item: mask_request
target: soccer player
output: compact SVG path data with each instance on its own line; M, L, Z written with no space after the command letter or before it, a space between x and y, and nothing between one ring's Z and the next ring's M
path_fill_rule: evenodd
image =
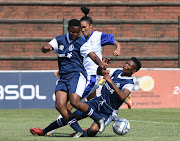
M81 9L85 16L84 16L80 19L82 31L83 35L87 41L88 42L93 45L93 50L102 61L102 47L106 45L114 45L116 46L116 50L114 50L113 55L115 56L119 56L120 54L120 50L121 48L119 43L114 39L114 35L112 34L106 34L102 32L97 31L93 31L93 20L88 16L90 9L84 6L82 6ZM88 75L87 84L87 85L82 97L83 98L87 97L88 100L95 96L96 95L95 91L98 87L99 76L97 75L96 74L97 66L87 55L84 60L84 65ZM124 101L128 106L128 107L130 110L132 105L131 102L130 97L127 97L125 101Z
M80 21L76 19L73 19L68 22L68 32L66 35L62 35L55 38L50 41L49 43L42 47L42 52L44 53L48 52L52 50L56 53L58 54L58 60L59 72L60 78L55 90L56 96L55 106L57 110L62 115L63 119L67 121L70 126L77 132L82 133L82 129L81 128L78 124L75 117L73 117L72 113L67 109L66 105L68 100L70 100L71 105L80 111L89 116L98 123L100 128L99 132L101 133L104 129L104 119L103 119L94 112L92 108L87 104L80 101L81 98L83 93L86 86L86 80L87 74L85 69L83 65L83 58L87 56L89 56L98 66L103 67L102 63L98 56L92 51L92 46L81 37L79 36L81 32L81 28Z
M92 45L92 49L98 57L102 60L102 47L106 45L115 45L116 47L116 48L113 53L114 56L116 56L120 55L120 50L121 48L119 43L114 39L114 35L112 34L106 34L102 32L97 31L93 31L93 20L89 17L87 16L90 10L90 9L86 8L88 7L82 6L81 9L84 14L84 16L80 19L83 36L82 36L88 43ZM86 70L87 74L87 80L86 87L82 96L83 102L87 97L87 101L88 100L92 98L96 95L96 91L95 90L99 87L98 84L98 83L100 76L96 74L96 69L97 71L98 66L89 56L85 56L83 60L83 64ZM72 107L69 101L67 105L67 106L70 111L72 108ZM59 75L58 71L54 73L56 77L59 77ZM54 131L47 133L50 134L55 132L55 130L54 129ZM61 117L61 115L58 116Z
M98 74L103 75L106 81L102 88L101 92L101 96L97 97L97 96L90 100L86 102L89 106L90 106L100 115L106 120L106 125L108 125L114 118L113 119L114 113L114 111L117 111L123 103L124 101L129 95L132 91L134 87L134 83L133 81L132 74L133 74L138 71L141 67L141 63L137 58L133 57L125 63L122 70L118 69L114 70L104 70L100 67L98 67L98 71L97 69ZM31 128L31 132L32 134L36 134L41 136L46 134L47 132L60 127L67 125L67 120L66 122L63 118L59 118L44 129L36 128ZM97 122L94 122L89 129L88 129L81 134L81 136L92 137L96 135L98 133L99 129ZM76 119L80 120L88 116L86 115L81 112L77 110L72 114L76 117ZM76 136L77 134L73 135ZM115 117L116 119L116 114Z
M114 35L112 34L106 34L102 32L97 31L93 31L93 21L90 17L86 16L89 14L90 9L84 6L82 6L81 9L84 14L84 16L80 19L82 31L84 37L87 42L88 42L93 46L93 50L100 59L102 60L102 47L106 45L115 45L116 47L116 48L113 53L114 56L116 56L120 55L120 50L121 48L119 43L114 39ZM99 79L100 76L96 74L96 71L98 67L88 56L86 56L83 63L88 74L86 88L83 94L83 98L87 97L88 100L96 95L97 94L93 93L98 87L98 83ZM91 97L90 95L91 93Z

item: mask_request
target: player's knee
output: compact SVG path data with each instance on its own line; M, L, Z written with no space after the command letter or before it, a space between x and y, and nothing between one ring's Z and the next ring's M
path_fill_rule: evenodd
M97 126L93 126L95 125L91 126L91 127L88 132L88 136L90 137L94 137L99 131L99 127Z
M55 108L59 111L61 111L65 106L59 103L55 103Z
M57 104L55 104L55 108L59 111L60 111L60 106Z
M81 105L80 99L82 98L78 95L74 93L72 94L70 94L70 103L74 108L79 109Z
M96 133L99 131L99 127L97 126L92 126L90 129L92 133L93 131L94 135Z
M79 109L81 105L80 102L81 101L70 101L71 104L74 108Z

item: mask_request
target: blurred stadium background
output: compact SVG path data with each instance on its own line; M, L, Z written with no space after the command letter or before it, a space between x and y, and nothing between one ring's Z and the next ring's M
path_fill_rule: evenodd
M111 1L109 0L103 0L95 1L89 0L85 1L81 0L66 1L58 0L37 0L39 1L31 0L27 1L19 0L18 1L12 0L1 0L0 3L0 70L56 70L57 68L56 54L52 53L44 54L41 51L41 47L53 38L66 32L67 24L67 20L74 18L80 19L83 15L80 9L81 6L84 5L90 8L90 15L94 22L94 30L102 31L105 33L111 33L115 35L117 41L121 42L121 55L118 57L112 57L112 50L115 48L111 46L105 46L103 49L103 57L109 57L114 62L109 66L115 68L122 67L125 60L129 59L132 55L138 57L142 62L142 68L176 68L180 67L180 60L178 32L179 23L178 16L180 16L180 2L177 0L172 2L167 0L150 0L146 1L138 0L124 0L120 1L116 0Z
M111 58L112 62L109 67L112 68L121 68L125 61L133 56L137 57L141 60L143 69L134 75L135 84L135 88L132 95L133 107L138 108L169 108L180 107L180 80L179 82L180 74L180 44L179 32L180 28L180 1L156 0L150 0L146 1L140 0L128 0L116 1L105 0L93 1L89 0L85 1L81 0L66 1L58 0L57 1L51 0L31 0L27 1L21 0L1 0L0 3L0 101L0 107L5 109L12 108L54 108L54 89L57 81L52 72L58 68L57 63L57 55L52 52L45 54L41 53L41 47L55 37L63 34L67 32L67 23L69 19L75 18L79 19L84 16L80 9L83 4L90 9L90 16L94 22L94 31L96 30L115 35L116 40L120 42L121 46L121 55L117 57L113 57L112 53L115 47L113 46L107 46L103 47L103 58L107 57ZM100 89L96 90L100 93Z
M60 140L56 137L61 137L61 140L73 140L69 138L69 133L73 132L70 127L63 128L56 132L55 138L31 136L28 129L36 126L43 127L57 118L58 114L54 107L54 90L57 79L53 75L53 70L57 70L57 57L55 53L42 54L41 47L55 37L60 35L66 33L67 23L68 20L74 18L80 19L83 15L80 8L83 4L90 9L91 16L94 22L94 30L102 31L105 33L114 34L116 39L121 43L121 55L118 57L112 57L113 46L105 46L103 49L103 58L108 57L113 60L109 67L114 68L121 68L125 61L133 56L137 57L141 60L143 69L135 75L135 88L131 96L133 106L130 111L124 103L118 117L129 119L131 126L131 131L125 136L121 137L114 134L112 130L112 126L108 126L103 134L99 134L92 140L110 140L153 141L161 140L166 141L179 141L180 135L180 120L179 116L180 102L180 42L179 34L180 26L180 0L111 0L70 0L66 1L62 0L0 0L0 116L0 139L1 141L48 140ZM89 119L81 122L83 129L89 127L92 121ZM91 138L86 138L87 141L91 140ZM99 88L96 92L100 92ZM84 140L83 138L78 140Z

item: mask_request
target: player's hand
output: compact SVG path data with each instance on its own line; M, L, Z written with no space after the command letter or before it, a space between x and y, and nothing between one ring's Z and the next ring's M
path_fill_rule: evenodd
M49 52L49 51L53 50L53 47L49 44L46 45L42 47L42 52L45 53Z
M55 71L57 72L54 72L54 75L57 79L60 75L59 74L59 71Z
M113 53L113 56L119 56L120 55L120 51L116 49Z
M110 64L111 62L110 58L106 58L102 60L102 63Z
M111 62L110 58L106 58L102 60L102 66L100 66L104 69L107 69L108 64L112 63Z

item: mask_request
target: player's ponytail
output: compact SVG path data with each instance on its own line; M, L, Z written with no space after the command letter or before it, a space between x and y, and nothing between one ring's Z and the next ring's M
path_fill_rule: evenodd
M86 18L88 13L89 14L90 9L84 6L83 7L82 5L81 10L85 15Z
M90 9L85 6L83 6L82 5L81 10L84 14L86 16L83 16L80 20L80 22L85 21L86 21L90 24L93 24L93 22L91 18L87 16L89 13Z

